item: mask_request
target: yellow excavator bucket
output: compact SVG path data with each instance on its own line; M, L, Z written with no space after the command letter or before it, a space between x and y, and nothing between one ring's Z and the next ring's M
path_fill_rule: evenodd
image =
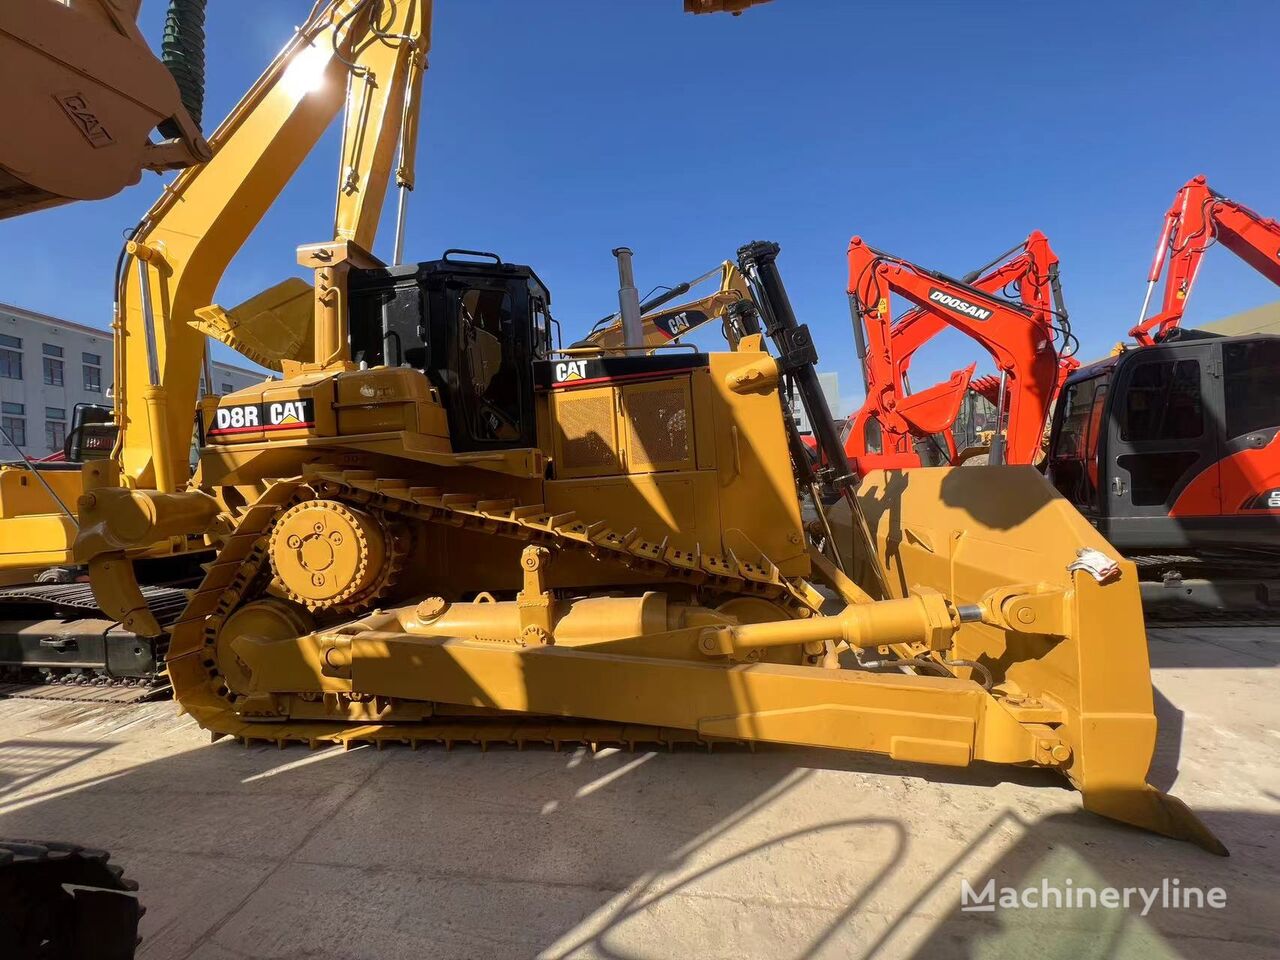
M209 160L211 150L199 131L199 107L203 100L203 3L187 3L177 16L174 46L164 63L152 53L136 24L140 0L63 0L59 2L6 1L0 4L0 112L9 120L0 136L0 219L72 202L107 198L139 180L143 170L174 170Z
M311 361L314 353L313 287L301 278L290 278L271 287L234 308L227 310L216 304L197 309L190 325L206 335L236 350L254 362L279 373L285 360L301 362Z

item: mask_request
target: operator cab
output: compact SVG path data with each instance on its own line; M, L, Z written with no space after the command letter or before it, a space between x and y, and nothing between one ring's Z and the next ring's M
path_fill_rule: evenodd
M1280 369L1280 336L1256 335L1236 337L1183 337L1126 352L1079 369L1068 379L1056 408L1047 461L1047 475L1056 488L1118 548L1126 551L1182 548L1280 547L1280 395L1274 381Z
M422 371L443 399L455 451L532 447L537 443L534 407L533 361L548 357L552 347L549 291L530 267L505 263L494 253L448 249L441 259L399 266L352 270L348 279L352 360L364 366L406 366Z

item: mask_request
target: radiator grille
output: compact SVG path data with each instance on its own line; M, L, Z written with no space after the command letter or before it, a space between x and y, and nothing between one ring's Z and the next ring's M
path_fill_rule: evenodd
M627 392L626 403L631 433L629 452L631 468L639 470L672 467L688 461L690 457L688 393L684 383L669 387L639 389Z
M559 397L556 407L557 417L562 435L562 457L565 468L577 471L613 467L617 461L614 436L613 394L607 392L577 397L567 394Z

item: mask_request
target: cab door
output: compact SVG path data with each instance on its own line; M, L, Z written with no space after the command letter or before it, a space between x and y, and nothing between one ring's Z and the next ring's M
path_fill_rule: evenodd
M1201 340L1142 349L1118 371L1111 393L1105 489L1100 492L1107 500L1108 528L1105 532L1117 546L1175 546L1188 541L1168 514L1182 490L1198 477L1210 497L1220 496L1220 485L1213 476L1221 457L1223 410L1221 347L1214 341Z
M1046 474L1060 494L1067 498L1093 525L1098 526L1106 508L1105 483L1100 478L1101 437L1107 426L1106 409L1112 373L1109 367L1100 372L1073 380L1067 384L1057 405L1046 465Z
M532 351L528 296L522 284L496 278L466 277L448 282L446 300L454 355L452 377L455 381L450 414L454 448L461 451L532 446L535 429L530 368Z

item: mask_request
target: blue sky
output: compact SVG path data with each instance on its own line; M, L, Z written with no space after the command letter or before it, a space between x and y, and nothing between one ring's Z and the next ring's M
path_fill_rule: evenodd
M1134 323L1164 210L1183 181L1202 171L1219 190L1269 215L1280 215L1274 38L1280 28L1280 8L1269 2L997 2L978 0L779 0L738 17L686 17L678 0L439 0L424 99L419 185L411 210L406 254L429 260L449 246L487 249L535 267L551 289L555 314L570 335L616 305L614 245L633 247L640 291L696 276L755 238L781 242L781 265L798 315L815 330L824 368L839 371L846 406L860 397L846 302L844 252L851 234L933 268L962 274L1040 228L1061 256L1065 293L1084 358L1103 355ZM108 323L111 273L122 229L136 220L159 193L160 179L150 174L120 196L0 223L0 299L96 326ZM321 144L227 273L217 299L228 306L295 272L295 247L329 235L338 149L332 134ZM227 112L307 14L308 0L210 0L206 129ZM1278 298L1276 289L1222 249L1209 255L1187 316L1201 322ZM957 335L922 351L912 379L919 388L980 355ZM157 45L164 2L145 0L142 27ZM390 256L391 220L386 218L377 253Z

